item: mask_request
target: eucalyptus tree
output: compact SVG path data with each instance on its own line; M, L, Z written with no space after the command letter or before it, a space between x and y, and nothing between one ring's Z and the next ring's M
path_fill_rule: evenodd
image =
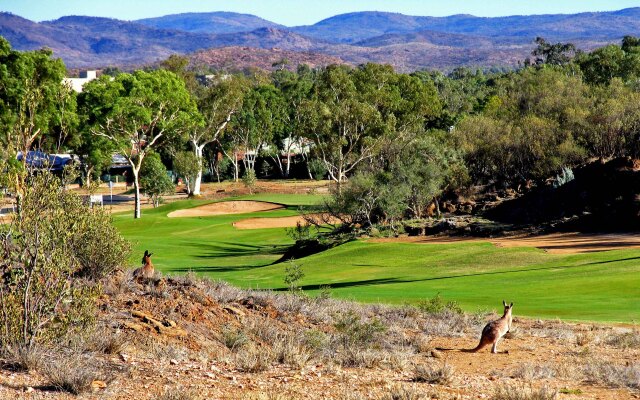
M353 171L360 163L374 156L381 144L380 138L385 134L382 117L374 105L368 102L358 90L352 78L353 73L349 67L332 65L320 72L316 79L313 98L303 104L304 120L315 148L326 167L330 178L337 183L339 193L349 173Z
M193 126L201 122L195 103L185 87L184 82L171 72L163 70L149 72L137 71L132 74L123 73L112 79L106 77L90 82L85 86L85 90L91 98L91 132L96 136L104 138L111 142L113 148L127 159L132 169L135 197L134 218L140 218L140 190L139 175L143 160L150 151L166 143L173 141L186 141L186 136Z
M349 174L353 173L358 166L364 162L369 161L394 142L405 142L417 132L421 131L427 120L438 115L441 108L435 89L432 84L428 84L415 77L402 74L396 74L390 66L367 64L353 70L343 66L330 66L318 74L315 84L313 98L303 104L307 128L315 147L325 165L332 180L336 182L339 190Z
M255 162L258 156L268 145L273 143L273 137L283 130L285 107L284 100L278 89L269 84L264 84L252 88L245 96L242 108L232 117L227 143L234 154L243 153L243 162L245 170L255 171ZM229 152L225 152L229 157Z
M199 195L201 191L203 152L205 147L220 140L226 129L233 115L239 111L242 106L245 94L249 88L248 80L241 76L231 75L223 75L215 78L198 99L198 107L203 117L204 124L193 126L189 133L189 140L198 161L199 169L193 184L193 195Z
M286 165L282 173L284 177L289 177L291 164L291 156L295 148L300 153L307 165L307 170L311 179L312 177L309 167L309 147L306 139L304 119L303 103L309 99L314 83L314 73L307 65L302 65L298 67L297 73L292 72L285 69L274 72L273 77L274 85L281 91L286 103L287 110L283 115L285 122L279 141L287 160Z
M3 147L3 159L8 165L9 174L4 176L11 182L4 182L16 190L19 197L24 188L26 167L26 155L20 163L14 163L19 152L25 155L36 146L50 150L59 150L65 146L77 123L75 111L76 105L75 94L64 85L65 66L60 59L53 59L51 50L45 49L24 52L13 50L5 39L0 36L0 142Z

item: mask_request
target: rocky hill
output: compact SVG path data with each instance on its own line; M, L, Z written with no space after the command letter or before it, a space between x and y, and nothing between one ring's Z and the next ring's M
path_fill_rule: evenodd
M277 28L282 29L286 27L249 14L244 14L229 12L211 12L209 13L185 13L169 15L153 18L140 19L135 22L151 27L161 29L170 29L196 33L225 33L244 32L262 28Z
M514 66L532 51L534 37L542 36L551 41L571 41L586 50L608 43L617 42L625 35L640 33L640 7L613 12L481 18L469 15L457 15L446 17L427 17L379 12L362 12L338 15L309 26L285 27L251 15L221 12L180 14L134 21L123 21L105 18L73 16L38 23L7 13L0 13L0 34L8 39L14 48L25 51L49 46L70 68L144 65L163 59L172 54L189 54L202 49L233 47L275 49L306 53L302 55L291 55L291 59L304 59L312 52L317 59L327 55L354 64L366 62L388 63L403 71L431 68ZM258 59L254 53L243 62L241 54L237 59L240 70L247 65L247 59L255 60L255 67L269 63L267 59Z
M500 344L501 354L491 354L488 347L474 354L454 350L475 347L485 322L498 316L494 313L466 314L437 297L424 302L420 307L367 305L331 299L329 293L314 299L299 293L248 291L190 276L175 278L159 278L140 284L132 280L130 272L118 272L104 282L96 328L80 332L55 345L0 356L0 399L138 399L142 400L267 399L346 399L350 400L441 399L634 399L640 390L639 334L630 327L529 320L518 317L516 303L512 330Z
M485 18L462 14L445 17L411 16L396 13L378 12L358 12L339 15L323 20L311 26L293 27L293 31L308 36L336 42L351 43L390 33L407 33L425 30L498 38L510 38L528 42L537 36L543 36L550 40L601 39L618 39L625 35L640 31L640 8L631 8L614 12L544 15L516 16Z
M191 61L193 65L213 67L217 70L231 71L229 72L246 70L252 68L259 68L265 70L271 70L275 69L274 64L286 60L289 62L284 67L294 71L299 64L305 64L311 67L324 66L332 64L344 64L346 62L340 58L319 53L290 51L276 48L272 49L267 49L248 47L231 46L229 47L218 48L199 51L190 56Z

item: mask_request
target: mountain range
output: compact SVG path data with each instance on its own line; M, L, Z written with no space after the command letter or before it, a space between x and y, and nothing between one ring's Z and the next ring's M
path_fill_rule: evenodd
M585 50L620 41L624 35L640 35L640 7L610 12L600 12L484 18L467 15L440 17L413 16L384 12L360 12L338 15L307 26L286 27L252 15L227 12L195 13L179 14L129 21L97 17L68 16L52 21L35 22L9 13L0 13L0 35L8 39L13 48L27 51L47 46L71 68L96 68L109 66L130 67L150 64L174 54L189 54L195 62L219 68L240 69L249 67L270 68L273 59L281 56L289 60L291 69L301 62L317 65L338 62L352 64L367 62L388 63L403 71L431 68L448 69L458 66L489 67L506 67L515 65L526 58L533 48L533 40L539 35L550 41L571 42Z

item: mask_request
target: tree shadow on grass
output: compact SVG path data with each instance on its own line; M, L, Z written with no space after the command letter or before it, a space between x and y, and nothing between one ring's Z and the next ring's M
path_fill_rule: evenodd
M640 259L640 257L629 257L627 258L618 259L612 260L600 261L594 262L590 262L583 265L597 265L613 263L618 262L629 261L636 260Z
M525 269L504 271L484 272L443 276L427 278L412 279L404 278L386 278L374 279L355 281L318 284L301 286L300 289L305 290L319 290L328 285L333 289L365 286L380 285L409 283L435 281L481 276L500 275L505 275L530 272L542 271L546 270L571 269L583 267L589 264L580 264L582 265L564 266L556 266ZM274 291L283 291L288 290L287 288L275 288Z
M240 257L256 255L279 255L284 254L290 245L249 244L233 242L218 242L214 243L207 243L191 244L188 246L199 248L203 251L203 254L197 254L193 257L202 259L217 258Z

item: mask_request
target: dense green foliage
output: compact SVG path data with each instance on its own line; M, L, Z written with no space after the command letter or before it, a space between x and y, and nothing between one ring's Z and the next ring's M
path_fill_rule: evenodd
M219 178L222 153L236 181L249 169L259 177L289 177L294 167L298 176L326 175L337 183L337 196L350 179L361 199L371 195L363 185L377 188L366 210L358 210L367 221L392 222L401 218L420 218L444 191L477 184L515 187L525 182L541 182L567 167L573 167L593 157L639 156L640 98L640 39L627 35L619 46L612 44L585 54L570 43L551 43L539 37L531 58L515 71L488 74L459 67L446 76L439 72L421 71L410 74L396 73L390 66L369 64L353 67L333 65L316 69L300 66L296 72L280 69L269 74L254 71L251 75L217 73L198 78L184 57L173 56L160 64L160 70L108 75L87 84L77 100L61 83L64 66L47 51L13 52L5 40L1 44L2 69L0 75L4 90L0 94L0 118L8 165L16 151L38 149L78 152L87 179L98 177L116 151L130 161L137 194L139 169L146 153L156 147L165 161L180 164L188 150L199 160L197 174L189 174L190 190L199 195L204 167Z

